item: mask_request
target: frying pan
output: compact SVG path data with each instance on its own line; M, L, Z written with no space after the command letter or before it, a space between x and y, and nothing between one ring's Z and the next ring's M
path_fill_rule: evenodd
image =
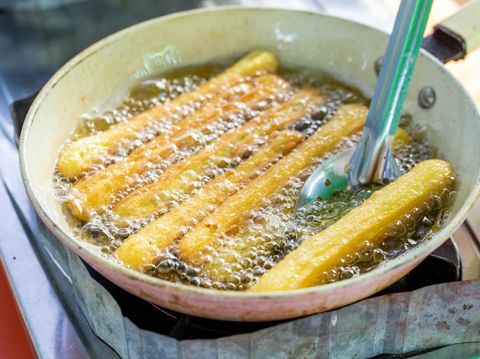
M405 109L417 122L427 126L427 139L454 168L458 177L458 190L447 224L431 238L399 257L384 263L376 269L358 277L330 284L298 290L262 293L220 291L193 287L154 278L127 268L113 261L101 253L98 248L75 237L53 195L52 176L59 148L77 124L81 115L104 103L144 66L144 57L165 48L174 48L179 67L236 58L256 48L274 51L283 66L321 70L361 90L370 97L376 81L375 64L385 50L387 35L364 25L312 12L258 8L234 8L228 7L179 13L145 22L123 30L98 42L75 57L56 73L40 92L27 115L20 141L21 166L24 183L37 214L59 240L109 280L128 291L155 304L177 311L207 318L243 321L260 321L290 318L328 310L355 302L381 290L405 275L445 241L462 222L477 196L480 185L480 117L472 101L460 84L443 68L441 61L424 51L419 57ZM475 45L475 14L480 14L477 2L437 28L439 34L427 40L431 49L439 52L444 60L461 57ZM437 43L441 37L451 40L441 49Z

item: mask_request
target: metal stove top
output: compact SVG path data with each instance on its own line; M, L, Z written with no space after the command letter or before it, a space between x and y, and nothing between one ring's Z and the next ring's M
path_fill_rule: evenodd
M18 166L18 156L15 139L19 127L13 119L22 119L31 101L27 98L38 90L57 68L76 53L97 40L119 29L146 19L177 11L203 6L238 3L252 4L248 1L162 1L144 0L135 2L102 0L77 2L68 6L37 12L0 12L0 135L0 152L2 156L0 163L0 214L3 237L0 241L0 257L5 268L36 351L42 357L80 358L85 357L116 358L118 354L95 336L77 305L68 278L62 274L49 253L38 240L39 225L23 189ZM411 290L425 285L463 279L480 278L480 204L468 222L458 230L450 241L408 276L387 290L392 291ZM243 324L206 320L183 315L155 307L129 294L92 272L124 308L124 315L142 328L159 330L154 324L162 320L162 333L175 338L216 338L232 334L250 332L275 323ZM377 0L357 2L350 14L370 14L362 20L383 19L376 25L387 29L391 14L376 6ZM347 1L336 2L313 1L281 2L281 6L315 9L333 13L340 11ZM264 5L276 5L276 1L263 1ZM461 261L454 243L459 250Z

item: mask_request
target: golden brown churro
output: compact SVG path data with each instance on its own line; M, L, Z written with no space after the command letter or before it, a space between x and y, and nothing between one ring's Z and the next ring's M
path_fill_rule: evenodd
M196 102L204 103L214 95L218 94L222 95L227 89L243 81L245 76L253 75L260 71L275 72L278 66L275 56L269 52L257 51L245 57L219 75L213 78L193 91L181 95L168 103L145 112L125 122L116 125L107 130L94 135L82 138L70 144L61 152L57 164L58 171L65 177L72 178L81 176L83 172L88 171L96 163L106 156L114 153L120 141L138 138L138 134L150 127L155 123L166 123L171 120L172 115L181 113L183 108L190 106Z
M436 196L440 196L444 190L453 187L454 177L452 169L448 163L442 160L425 160L418 164L409 172L375 193L362 204L348 213L338 221L321 232L307 239L295 250L290 253L267 273L252 287L250 291L270 291L294 289L307 287L324 283L325 278L324 273L332 269L344 258L348 255L362 250L368 242L374 245L379 245L394 224L408 214L412 214L415 210L417 216L425 213L428 208L428 203Z

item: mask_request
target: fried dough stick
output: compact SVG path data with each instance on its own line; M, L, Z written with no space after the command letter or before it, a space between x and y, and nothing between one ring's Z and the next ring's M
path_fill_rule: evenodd
M240 156L245 149L256 144L266 136L276 130L283 129L308 114L326 100L313 89L306 89L299 91L289 100L278 107L265 112L238 128L226 133L215 141L209 146L201 150L194 155L168 168L155 182L132 193L116 205L113 211L122 218L141 219L153 214L164 212L169 206L169 202L183 195L191 193L199 183L199 178L206 174L208 170L213 170L226 166L225 162Z
M170 102L142 113L125 122L118 124L103 132L80 139L66 146L59 157L57 168L62 175L69 178L79 177L84 172L89 170L96 163L106 156L114 153L120 141L137 138L139 133L154 124L172 122L173 114L180 115L186 108L191 107L196 103L205 103L213 94L222 97L229 97L227 89L244 81L244 77L253 75L260 71L275 72L278 66L275 56L268 52L256 51L245 57L219 75L208 81L193 91L183 94Z
M182 236L185 231L211 212L229 196L237 191L239 187L255 176L258 171L264 168L279 157L291 151L304 137L299 132L286 130L272 135L271 139L249 158L239 164L236 168L217 177L210 182L199 192L181 204L155 220L138 232L128 238L115 252L116 257L125 264L134 269L140 269L147 264L152 263L159 251L165 248Z
M287 94L291 91L289 85L276 75L262 75L246 85L249 90L234 102L212 108L206 107L185 118L177 123L169 136L158 136L149 143L133 151L130 155L118 162L101 170L90 176L85 177L75 184L71 192L72 198L65 204L74 216L82 220L88 220L93 211L102 214L106 206L115 202L114 198L116 194L130 185L138 185L136 176L140 175L146 171L150 163L158 163L166 159L177 150L187 150L203 144L196 140L201 136L202 142L206 135L211 135L211 126L231 115L237 115L256 107L258 103L270 101L271 97L276 97L280 94Z
M251 181L246 187L229 198L190 232L185 235L179 242L179 253L183 260L198 264L200 260L200 251L206 246L212 244L221 234L234 230L248 215L249 211L261 206L263 202L284 186L293 178L297 177L307 168L314 164L319 157L331 151L346 137L360 130L363 126L368 109L363 105L350 104L342 106L331 120L317 130L311 137L259 177Z
M258 292L267 291L287 290L308 287L324 283L325 279L324 273L334 268L344 258L349 254L353 254L363 249L367 241L374 245L379 245L397 221L402 221L406 216L415 214L417 218L428 211L428 203L437 196L441 196L443 191L452 187L454 182L454 176L451 166L443 160L426 160L416 165L413 169L390 184L376 192L362 204L348 213L338 221L321 232L307 239L295 250L290 253L259 280L250 290Z

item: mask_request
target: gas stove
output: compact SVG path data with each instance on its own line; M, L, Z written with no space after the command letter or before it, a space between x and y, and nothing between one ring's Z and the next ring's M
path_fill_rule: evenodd
M17 62L21 59L26 61L24 70L14 66L14 56L10 56L0 69L0 140L1 151L4 155L0 175L3 184L0 188L2 205L0 215L8 225L4 234L5 238L15 238L15 241L0 241L0 253L37 353L42 357L61 357L65 358L92 357L113 358L118 356L115 351L96 336L77 304L69 277L64 275L51 252L39 241L40 226L25 195L19 174L15 142L35 93L61 63L88 44L116 30L147 18L193 7L212 5L207 1L182 1L160 6L158 2L140 1L141 5L133 9L123 2L98 1L74 4L64 8L50 10L39 19L34 19L33 14L0 13L0 34L9 34L20 46L21 51L16 50ZM287 322L242 323L211 320L186 315L155 306L128 293L110 282L87 266L88 271L95 281L108 291L119 305L123 315L139 328L180 340L214 339L239 334L247 334ZM464 224L450 239L409 274L377 295L392 293L407 292L430 285L480 278L480 204ZM116 12L116 19L77 35L73 31L82 25L82 21L93 24L92 16L100 10L104 13ZM328 7L324 1L305 2L300 7L328 11ZM0 35L0 45L15 52L11 43ZM75 14L75 23L67 25L61 21L67 19L68 14ZM39 52L37 61L28 61L29 51ZM56 26L65 27L69 32L60 35ZM79 36L78 41L73 45L69 43L72 36ZM371 5L376 1L365 1L364 11ZM150 9L157 9L154 15Z

